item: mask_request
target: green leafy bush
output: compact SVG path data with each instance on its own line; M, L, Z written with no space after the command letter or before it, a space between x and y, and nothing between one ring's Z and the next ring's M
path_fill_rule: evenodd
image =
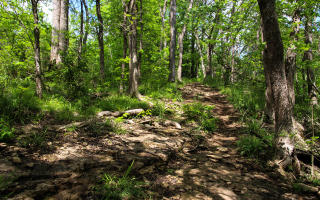
M166 111L165 104L160 102L157 102L153 107L151 111L152 115L155 116L160 116L158 117L163 118L165 114Z
M255 136L247 135L245 136L241 136L239 140L238 142L237 140L237 144L240 151L240 154L246 156L253 158L258 158L259 156L259 155L265 147L264 143L258 138Z
M29 120L35 115L33 114L37 112L40 110L40 106L39 99L35 96L35 92L31 88L27 88L20 86L19 87L12 89L11 88L9 92L1 94L0 97L0 115L5 116L9 119L15 121L15 122L19 121L23 122Z
M44 131L38 132L34 132L29 135L25 136L21 138L19 138L19 142L20 146L27 148L40 148L44 147L45 143L47 140L47 132L45 129Z
M100 109L110 111L125 111L125 110L141 108L145 110L147 110L149 107L148 103L137 100L139 99L128 97L130 96L111 96L101 100L97 105Z
M211 110L215 107L211 106L207 106L200 103L193 103L191 104L187 104L183 106L184 115L186 116L188 120L193 120L199 122L204 119L207 119L212 117Z
M8 122L2 118L0 118L0 141L7 141L13 138L14 136L14 128L11 128Z
M129 174L133 166L134 162L133 161L122 177L119 177L108 174L104 174L103 179L102 177L103 185L100 187L98 187L98 196L100 196L100 199L111 200L133 199L143 199L146 195L142 187L145 185L143 182L138 181L133 177L129 177Z
M206 131L212 132L216 130L216 123L217 119L215 118L211 118L209 119L204 119L201 123L202 129L204 129Z

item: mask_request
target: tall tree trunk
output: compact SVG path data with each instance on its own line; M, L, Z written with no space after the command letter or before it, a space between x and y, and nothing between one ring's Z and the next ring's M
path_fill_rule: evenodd
M138 67L137 38L137 7L136 0L131 0L129 8L130 12L131 19L129 20L132 22L129 37L129 41L130 59L129 72L130 70L129 79L129 95L139 98L137 99L141 99L141 96L138 90Z
M233 42L231 49L231 72L230 81L232 85L235 81L235 65L234 67L235 63L235 58L236 50L235 45Z
M69 0L61 0L60 18L59 37L59 51L57 59L57 64L60 64L62 61L63 63L63 58L66 54L66 52L68 48L68 22Z
M52 65L55 65L57 62L59 50L59 40L60 24L60 20L61 4L61 0L53 0L53 4L52 21L52 34L51 47L51 51L50 60Z
M206 71L204 63L202 48L200 42L199 36L198 35L197 30L195 30L196 44L200 55L201 69L202 73L204 78L206 78Z
M36 92L39 98L42 98L42 87L41 72L40 53L40 34L39 25L38 8L37 10L38 4L38 0L31 0L32 5L32 9L34 20L34 41L35 39L34 45L34 49L35 67L35 72L36 88Z
M175 82L175 59L176 41L176 0L171 0L170 7L170 46L169 65L169 69L170 71L168 80L170 81L168 82Z
M167 1L169 0L164 0L164 4L162 9L160 6L161 23L162 22L161 30L160 47L160 51L161 51L166 48L167 45L165 33L165 16L167 8Z
M89 30L89 11L88 7L86 3L86 0L81 0L81 2L82 2L85 9L86 15L86 20L84 32L83 43L82 47L83 46L85 52L85 48L87 41Z
M299 26L300 20L299 11L298 9L294 12L293 17L293 23L292 25L293 29L291 33L290 34L291 41L290 45L287 50L286 54L285 65L286 77L287 81L287 85L289 93L289 101L290 99L292 105L294 106L295 102L294 82L295 78L296 66L296 51L295 53L296 48L295 43L297 40L297 35L299 31Z
M212 65L212 56L213 50L215 46L215 42L214 44L211 40L216 40L216 39L219 34L220 29L217 28L213 25L210 30L208 37L208 50L207 54L208 66L206 72L207 70L207 77L215 78L215 72ZM222 9L220 8L218 8L216 12L214 20L214 24L217 25L220 21L220 16Z
M84 18L83 11L84 13L83 7L83 3L81 0L80 5L81 3L80 18L80 33L79 33L80 35L78 43L78 66L80 66L81 60L82 49L83 45L83 41L84 27L83 28L84 24Z
M194 32L192 32L191 39L191 78L196 78L197 76L197 68L195 60L195 39Z
M265 112L268 119L271 123L274 123L275 117L275 115L273 105L273 101L271 83L270 77L271 73L268 71L268 67L265 66L264 59L264 51L265 53L264 49L261 53L262 60L262 64L264 69L265 79L266 88L265 93L265 97L266 103L265 108ZM259 40L259 32L261 36L261 38L260 42L264 44L265 40L263 33L263 27L262 20L260 17L260 27L257 36L257 40Z
M128 33L127 27L128 29L127 21L128 7L125 1L123 0L122 0L123 10L123 23L122 27L123 39L123 59L121 67L121 74L120 89L120 93L123 93L124 87L124 83L125 73L126 63L125 61L127 57L128 41Z
M186 13L184 19L185 17L186 22L185 22L181 31L181 32L178 37L179 51L179 59L177 71L177 78L178 82L182 82L182 71L183 53L183 39L185 34L188 21L190 11L192 8L193 4L193 0L190 0L189 6Z
M98 40L100 52L99 54L100 72L101 80L103 81L105 78L105 71L104 66L105 68L104 53L104 49L103 28L103 20L101 15L100 4L100 0L96 0L96 10L98 21Z
M139 44L138 61L138 77L137 80L138 78L138 82L141 76L141 70L142 60L143 44L143 26L144 28L143 21L143 0L140 0L140 23L139 21L140 25L140 32L139 36L140 36Z
M303 61L306 62L307 66L306 70L307 74L307 78L308 94L310 98L312 104L314 105L318 104L317 101L317 97L316 92L314 87L315 83L315 78L314 71L311 65L311 61L313 60L312 48L311 47L313 41L312 40L312 17L308 16L306 16L305 29L305 43L310 46L308 50L304 52L304 54Z
M269 76L271 87L272 97L275 113L275 125L277 154L277 158L280 159L279 165L282 169L291 163L294 150L295 147L293 139L290 135L294 133L293 124L293 107L290 101L285 73L285 69L283 55L284 52L278 20L276 12L275 0L258 0L262 21L263 29L263 33L266 43L266 47L264 51L264 57L263 59L266 72Z

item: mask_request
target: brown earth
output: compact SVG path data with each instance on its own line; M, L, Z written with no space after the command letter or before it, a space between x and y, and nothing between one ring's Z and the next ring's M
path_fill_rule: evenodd
M174 110L183 104L199 101L204 104L215 106L213 113L219 120L217 130L213 133L205 133L198 131L196 123L186 123L183 117L172 118L180 122L182 128L162 119L155 117L148 116L126 120L123 126L128 132L122 135L110 133L101 126L102 119L93 120L86 126L61 131L55 130L57 126L40 124L21 127L23 134L46 130L46 135L50 135L50 140L39 148L24 147L20 144L8 144L0 143L0 174L2 178L0 182L0 196L4 199L97 199L93 188L101 179L103 173L122 175L134 159L134 164L130 175L147 183L146 192L154 199L222 199L226 200L247 199L288 199L318 199L312 195L302 195L294 193L292 187L273 170L264 167L239 155L236 144L238 138L245 128L238 122L239 115L228 102L225 96L210 88L200 84L195 83L185 86L182 90L184 101L180 102L166 101L167 106Z

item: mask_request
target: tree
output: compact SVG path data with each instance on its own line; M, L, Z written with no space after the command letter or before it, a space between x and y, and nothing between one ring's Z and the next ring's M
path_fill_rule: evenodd
M51 54L50 59L52 64L56 64L58 65L62 62L68 48L68 27L69 21L68 23L69 13L69 0L53 0L53 6L54 8L52 14L52 35Z
M103 25L103 20L101 14L100 4L100 0L96 0L96 12L98 20L98 30L97 34L99 46L99 50L100 50L99 56L100 72L101 80L104 80L105 78L105 71L104 66L105 68L104 53L104 41L103 36L104 32Z
M177 78L178 82L182 82L182 71L183 53L183 39L186 31L189 15L190 11L192 8L193 4L193 0L190 0L190 2L187 11L185 15L186 22L184 24L180 34L179 35L178 39L179 49L179 60L177 72Z
M315 76L314 71L311 65L311 62L313 59L312 47L311 46L313 41L312 34L312 13L310 13L305 16L306 17L305 24L305 43L309 49L304 52L303 60L307 65L306 69L307 73L308 94L311 100L312 104L317 104L317 97L315 89Z
M138 81L139 77L138 66L138 62L137 41L137 23L138 25L137 18L138 20L137 13L137 5L136 0L130 0L129 3L129 7L130 21L131 23L130 28L129 41L128 39L129 45L130 60L129 67L129 95L139 98L137 99L141 99L141 96L138 90Z
M175 82L175 75L176 77L175 68L175 59L176 41L176 0L171 0L170 5L170 45L169 50L170 48L169 61L169 71L170 69L169 78L169 82Z
M39 26L38 7L38 0L31 0L32 6L32 11L34 19L34 49L35 67L35 72L36 88L36 92L39 98L42 98L42 83L41 72L40 53L40 33Z
M296 48L295 44L297 40L297 35L299 31L300 23L300 10L296 9L294 12L292 19L293 19L292 29L293 29L291 33L290 34L291 41L290 45L287 50L286 54L285 65L287 84L289 95L289 101L290 99L292 105L296 104L295 103L294 81L295 77L296 65L296 54L295 52Z
M292 103L290 100L285 71L284 59L283 58L284 51L276 10L275 0L258 0L259 7L261 15L263 32L266 45L263 56L263 60L265 69L265 73L269 75L265 77L268 78L271 84L271 90L274 112L275 110L275 128L276 136L277 158L280 159L279 166L283 169L292 162L292 157L295 147L294 141L290 134L294 134L293 121L293 108Z

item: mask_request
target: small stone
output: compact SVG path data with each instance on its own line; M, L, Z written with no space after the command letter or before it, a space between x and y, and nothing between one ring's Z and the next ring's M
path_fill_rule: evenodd
M241 194L244 194L249 190L245 187L241 189Z
M86 142L81 143L85 146L87 146L89 144Z
M128 124L134 124L134 121L130 119L125 122Z
M52 145L52 142L48 142L47 144L48 146Z
M13 163L17 164L21 164L22 162L20 158L16 156L12 158Z
M33 168L34 164L35 163L27 163L26 166L30 168Z
M228 180L227 185L231 185L233 183L229 181Z

